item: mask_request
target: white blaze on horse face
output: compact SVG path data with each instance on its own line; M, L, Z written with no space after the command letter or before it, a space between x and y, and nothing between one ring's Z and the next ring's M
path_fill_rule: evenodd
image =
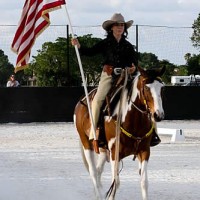
M154 112L157 113L158 116L163 116L164 114L164 112L162 104L161 90L164 85L160 82L156 80L153 83L145 85L150 88L151 94L154 100Z

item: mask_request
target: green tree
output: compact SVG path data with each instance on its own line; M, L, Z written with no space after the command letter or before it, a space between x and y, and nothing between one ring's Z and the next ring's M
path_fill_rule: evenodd
M188 74L188 70L186 65L181 65L174 68L174 73L171 75L178 76L187 76Z
M188 54L186 55L188 56L185 56L187 63L188 76L189 75L193 74L195 75L199 75L200 73L200 53L199 55L193 54L194 55Z
M192 27L193 29L193 33L191 39L194 47L199 48L200 48L200 12L198 17L194 22Z
M25 70L25 74L31 76L35 75L37 78L37 86L66 86L81 85L82 82L78 63L74 48L69 41L71 40L71 36L68 42L67 38L59 38L54 42L47 42L42 45L42 49L38 51L37 56L33 56L33 60L29 68ZM97 74L101 69L100 65L102 59L98 56L91 58L86 57L82 56L81 58L84 71L87 78L88 83L95 82L97 78ZM78 38L82 46L90 46L102 39L92 38L91 35L87 35ZM67 53L69 56L68 58Z
M166 70L163 76L162 77L163 81L167 84L170 84L171 82L171 76L175 74L173 73L176 71L174 71L177 66L171 63L167 60L162 60L160 61L159 62L159 66L161 67L165 66L166 68Z
M153 68L158 66L159 65L159 61L157 56L155 54L151 53L143 52L145 53L139 53L139 65L144 68L148 69L149 68Z
M40 86L65 86L69 84L69 80L75 75L73 74L70 75L74 75L69 77L69 76L67 68L67 51L69 50L67 47L67 39L65 38L58 38L55 43L51 42L47 42L42 45L42 49L38 51L38 55L32 57L34 58L29 68L25 70L25 73L29 75L33 75L34 74L37 78L37 85Z
M195 74L200 74L200 54L196 55L197 54L190 55L192 54L189 53L185 54L185 58L187 65L188 75ZM193 33L191 39L192 42L194 47L196 47L198 50L200 47L200 12L198 16L198 17L194 22L192 26L193 29Z
M99 77L102 70L102 55L97 55L95 56L90 57L86 56L81 56L82 61L83 65L83 70L84 68L85 75L87 78L87 82L90 86L91 84L94 85L98 83L98 81ZM95 44L102 40L103 39L97 38L93 38L91 34L89 34L78 38L81 45L82 46L91 47Z
M168 61L169 60L164 60L160 61L156 55L152 53L149 53L145 52L143 53L139 53L139 65L142 67L147 69L152 68L162 67L165 66L166 68L166 70L163 76L162 77L163 81L167 84L170 84L171 80L171 76L173 75L174 71L174 69L176 66Z
M8 58L9 57L5 55L3 50L0 49L0 86L6 86L6 84L8 80L10 75L14 73L14 69L13 65L9 62Z

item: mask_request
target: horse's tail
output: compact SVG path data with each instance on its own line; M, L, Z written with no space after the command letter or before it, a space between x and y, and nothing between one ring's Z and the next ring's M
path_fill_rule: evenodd
M85 166L88 172L89 172L89 166L87 161L85 155L81 141L79 139L79 144L80 146L82 159Z

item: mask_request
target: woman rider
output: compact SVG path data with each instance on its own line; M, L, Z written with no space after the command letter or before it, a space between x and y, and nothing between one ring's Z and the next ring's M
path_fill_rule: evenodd
M103 57L103 68L100 79L96 94L95 95L91 107L94 124L95 130L96 130L100 112L101 107L112 85L112 80L113 72L115 68L128 68L128 73L132 74L136 71L136 67L138 63L137 60L137 54L134 49L133 45L128 41L126 39L128 35L128 29L133 25L133 20L125 22L124 17L119 13L115 13L110 20L106 20L102 25L103 29L107 32L107 37L96 44L92 48L82 47L77 39L72 39L72 44L78 47L81 55L93 56L100 53ZM94 140L94 131L91 127L89 138L90 140Z

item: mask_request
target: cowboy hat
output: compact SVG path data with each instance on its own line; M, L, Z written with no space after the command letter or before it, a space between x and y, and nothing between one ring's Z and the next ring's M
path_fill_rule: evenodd
M126 25L127 30L133 23L133 20L132 20L125 22L124 17L120 14L122 13L115 13L111 18L110 20L105 20L107 21L103 22L102 26L104 30L105 29L107 32L111 26L116 23L125 23Z

